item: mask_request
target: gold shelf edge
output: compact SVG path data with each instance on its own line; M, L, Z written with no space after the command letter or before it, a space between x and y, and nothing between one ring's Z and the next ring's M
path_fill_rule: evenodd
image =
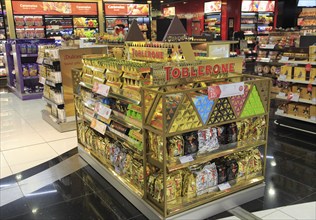
M231 149L221 151L213 154L205 155L204 156L202 155L194 161L182 164L175 164L167 165L168 172L172 172L176 170L185 168L190 166L196 164L204 163L216 158L221 157L235 153L260 146L266 144L266 142L265 140L261 140L251 144L246 144L242 146L233 148Z
M174 207L168 209L168 217L181 213L188 210L202 205L216 200L227 196L240 191L262 183L264 182L264 178L263 176L259 176L248 180L244 180L232 187L230 191L221 191L221 193L215 192L219 194L216 195L214 192L214 196L210 198L211 193L204 194L202 198L197 198L191 200L193 200L192 204L187 204L183 203L180 205L174 205Z

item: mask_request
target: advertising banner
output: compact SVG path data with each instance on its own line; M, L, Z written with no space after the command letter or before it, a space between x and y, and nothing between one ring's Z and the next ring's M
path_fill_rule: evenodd
M147 4L109 4L105 3L104 5L105 11L105 15L108 16L148 16L149 14L149 5Z
M245 12L274 12L275 6L275 1L255 1L243 0L242 3L242 11Z
M40 15L92 15L97 15L97 3L78 3L70 2L72 3L66 2L46 2L26 1L12 1L12 6L14 15L15 14L19 14Z
M221 1L212 1L210 2L205 2L204 9L204 13L208 13L221 12Z
M173 16L175 15L175 7L166 7L168 8L164 8L163 11L163 15L164 17Z

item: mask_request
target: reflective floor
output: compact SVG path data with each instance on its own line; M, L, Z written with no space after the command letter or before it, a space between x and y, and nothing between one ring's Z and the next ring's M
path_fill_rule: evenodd
M22 102L11 94L1 94L0 108L1 112L1 139L0 146L1 153L0 208L0 219L107 219L146 219L143 215L79 156L75 147L75 133L60 134L42 120L39 112L45 104L40 100ZM263 219L316 219L316 136L306 135L290 130L278 129L273 123L274 116L271 114L268 155L266 173L266 188L264 197L252 201L240 206L248 211ZM208 219L217 219L221 218L238 219L227 211L214 216Z

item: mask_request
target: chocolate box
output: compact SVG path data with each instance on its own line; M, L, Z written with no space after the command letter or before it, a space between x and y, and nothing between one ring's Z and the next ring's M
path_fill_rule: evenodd
M306 118L310 118L310 105L305 104L301 104L299 105L298 106L298 116Z
M283 65L285 66L281 66L281 73L279 74L284 75L286 75L286 79L292 79L292 70L293 70L292 66L291 66Z
M306 71L305 67L295 67L294 70L294 80L296 80L305 81L306 79Z
M288 109L287 113L294 116L298 116L298 104L296 103L289 103L288 105Z

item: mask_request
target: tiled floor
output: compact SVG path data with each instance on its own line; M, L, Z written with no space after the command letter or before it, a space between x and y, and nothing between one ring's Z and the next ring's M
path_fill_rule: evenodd
M0 101L0 152L1 167L0 174L0 219L146 219L143 215L104 179L78 156L76 148L76 135L75 131L64 133L60 133L40 118L44 104L43 100L21 101L12 94L0 94ZM263 197L240 206L244 209L263 219L316 219L316 147L315 136L303 135L292 130L279 130L273 123L273 114L271 114L266 179L266 190ZM227 212L223 212L208 219L216 219L223 218L230 219L238 219Z
M50 160L76 147L76 131L61 133L56 130L41 118L41 110L45 107L45 102L41 100L36 100L22 101L13 94L11 93L2 93L0 96L0 113L1 117L0 132L0 143L1 167L0 178L15 174Z

